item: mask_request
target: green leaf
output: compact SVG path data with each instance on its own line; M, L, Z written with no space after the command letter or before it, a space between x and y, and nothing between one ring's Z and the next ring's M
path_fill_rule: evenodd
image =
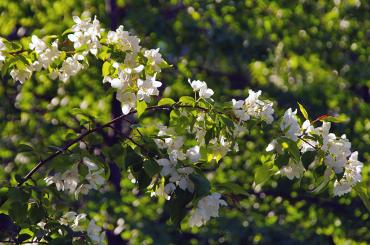
M363 203L370 213L370 203L369 192L369 188L368 183L364 182L360 182L362 183L359 183L353 187L354 189L361 199Z
M208 130L207 131L205 135L205 144L208 145L211 139L212 140L214 137L215 139L215 134L214 130L215 132L214 128L212 128Z
M34 151L34 149L32 145L27 143L22 143L17 146L17 151L18 153L23 152L30 152Z
M171 105L175 104L175 101L173 99L169 98L163 98L158 102L158 106L167 105Z
M130 146L126 147L125 155L124 166L126 170L132 165L138 163L142 164L142 160L141 156L136 153Z
M276 157L274 161L275 165L276 165L280 168L288 164L289 160L289 156L285 151L284 154L278 155Z
M13 202L12 201L16 202L16 201L20 202L27 203L27 202L29 198L29 194L22 189L18 187L12 187L11 189L10 187L8 193L9 201Z
M184 191L179 188L178 187L174 193L173 193L169 202L168 203L168 209L170 214L171 220L175 225L175 226L179 228L181 222L184 218L187 213L186 206L193 198L193 194L187 191Z
M170 125L175 128L177 134L178 133L180 135L184 134L186 130L190 123L189 118L184 116L181 116L180 112L176 110L172 110L170 114Z
M32 237L31 235L26 233L21 233L23 234L19 234L17 240L20 244L21 243L27 240Z
M136 104L137 108L137 115L139 119L141 116L145 111L147 107L147 105L145 101L144 100L140 101L138 100Z
M89 170L87 166L85 165L87 164L79 164L78 167L78 173L83 177L87 176L89 172Z
M89 49L89 46L86 44L85 44L80 47L76 49L75 48L75 52L81 52L85 51Z
M195 105L195 101L193 97L187 96L183 96L179 99L179 103L180 102L185 105L189 105L193 106Z
M307 169L309 165L313 162L316 156L316 151L308 151L304 153L303 153L301 157L301 161L302 161L304 167Z
M42 206L41 206L36 203L32 203L29 210L29 215L30 221L34 224L36 224L42 220L46 215L45 211Z
M300 161L300 151L297 145L297 143L290 139L285 137L281 137L283 138L279 138L278 141L280 143L286 143L288 146L287 150L297 163L298 162Z
M318 194L325 190L328 185L330 179L324 176L320 175L322 177L319 177L317 182L320 183L316 188L312 190L313 193Z
M22 46L18 41L10 42L6 40L3 40L3 44L4 43L6 47L6 51L11 52L16 52L22 50Z
M110 55L109 48L106 46L102 46L102 48L100 50L98 54L98 58L104 61L107 61L105 60L109 59Z
M263 166L258 166L255 170L254 181L256 185L261 184L262 184L268 180L272 175L272 171L266 166L262 165Z
M161 169L161 168L156 161L149 159L151 160L147 160L143 162L145 163L143 165L145 172L149 175L147 176L152 177L158 173Z
M11 207L9 210L9 214L16 223L21 225L26 222L27 218L27 202L21 202L17 201L11 203Z
M144 169L142 169L142 170L136 173L133 173L133 174L137 180L139 185L139 189L142 190L143 190L150 185L152 178L149 176L148 175Z
M65 30L62 34L62 36L68 35L69 34L74 33L70 27L69 29Z
M208 180L204 176L193 174L189 175L189 176L191 180L194 184L195 194L197 198L203 197L209 194L210 190L210 184Z
M103 64L102 69L102 74L104 77L109 75L110 73L111 63L107 61L106 60Z
M337 117L332 116L328 116L324 118L321 120L320 121L330 122L337 123L343 123L348 121L349 119L348 117L344 115L341 115Z
M169 65L164 59L159 65L160 68L163 69L169 68L173 66L171 65Z
M221 115L220 118L223 123L229 128L230 128L230 129L235 127L233 121L228 117L224 115Z
M306 120L309 120L308 114L306 110L302 104L298 103L299 107L300 110L302 114Z

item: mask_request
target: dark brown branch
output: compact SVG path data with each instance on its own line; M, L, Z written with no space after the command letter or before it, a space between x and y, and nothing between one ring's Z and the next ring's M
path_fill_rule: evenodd
M137 112L135 109L134 111L133 111L126 115L122 115L118 117L115 118L109 122L89 130L83 133L78 137L62 147L61 146L61 150L56 151L45 159L39 161L37 165L27 173L25 177L18 183L18 186L20 186L29 179L31 178L34 173L38 171L39 167L40 168L48 162L53 159L67 150L73 145L81 141L82 139L91 134L98 131L110 126L116 122L129 115L131 115ZM204 111L209 111L209 109L203 107L197 106L183 105L175 104L171 106L167 105L157 106L153 106L147 107L146 111L147 110L171 110L175 108L193 108Z

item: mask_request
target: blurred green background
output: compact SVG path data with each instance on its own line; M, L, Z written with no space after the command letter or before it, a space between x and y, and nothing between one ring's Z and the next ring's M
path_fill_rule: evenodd
M217 101L228 101L235 97L246 97L250 88L264 91L265 96L276 102L275 108L297 108L297 101L305 105L311 117L315 118L323 114L344 115L348 118L344 123L335 125L334 130L339 136L345 132L352 142L352 149L358 150L365 165L363 173L364 181L369 181L370 143L370 3L365 0L272 1L258 0L233 1L229 0L201 1L179 0L0 0L0 36L14 40L35 34L40 37L50 34L60 34L73 24L72 15L96 15L106 29L114 29L120 24L141 38L142 46L149 48L160 48L162 54L173 67L164 71L160 78L167 88L162 92L167 96L177 97L192 92L187 83L187 78L205 80L214 91ZM107 187L105 194L93 193L78 202L68 199L78 211L93 210L93 217L103 223L108 232L108 239L111 244L222 244L370 244L370 225L369 214L355 193L339 198L332 198L330 191L315 195L309 192L309 184L291 182L284 178L275 177L258 190L252 188L254 167L260 163L259 159L271 137L257 130L252 129L241 145L239 154L225 158L220 169L209 176L214 184L230 181L242 185L251 195L234 197L235 207L223 208L220 218L211 220L205 227L191 229L184 222L182 231L177 231L167 220L169 215L162 201L139 194L124 172L121 176L112 175L111 180L116 188ZM9 76L3 78L0 87L0 157L1 161L0 180L7 181L14 178L14 172L22 173L33 166L36 157L18 153L16 147L19 142L30 142L41 150L50 145L62 145L68 132L79 129L79 124L74 119L72 108L78 107L99 118L101 122L108 121L112 113L112 95L101 83L102 78L99 66L92 61L91 68L72 79L68 84L52 81L44 75L37 75L21 86L16 86ZM109 163L119 163L122 159L119 145L103 148ZM119 218L124 219L123 231L118 235L113 232ZM280 116L283 111L276 111ZM54 161L65 161L61 158Z

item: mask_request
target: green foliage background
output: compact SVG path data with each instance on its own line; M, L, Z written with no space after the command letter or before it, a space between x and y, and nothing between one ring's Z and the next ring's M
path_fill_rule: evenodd
M84 14L97 15L107 29L114 25L121 24L141 38L143 46L150 48L159 47L164 57L173 67L164 71L160 78L168 88L162 92L167 97L179 97L192 91L186 83L188 78L205 80L215 92L215 100L228 101L233 97L246 97L249 88L260 89L281 108L297 107L296 101L304 104L312 119L324 114L346 117L345 123L335 125L335 132L339 135L346 132L365 165L363 173L364 181L369 183L370 144L370 6L367 0L303 1L235 1L227 0L209 1L89 0L28 0L18 1L0 0L0 35L13 40L34 34L41 36L61 33L73 24L72 16ZM219 217L200 229L190 229L185 221L180 232L168 222L168 214L162 200L150 198L148 194L139 194L123 172L119 188L108 187L105 194L93 193L78 202L71 200L74 209L91 211L94 218L105 224L106 229L112 231L118 218L125 219L125 228L119 238L109 231L109 242L130 242L134 244L178 244L182 243L203 244L271 244L334 244L367 244L370 240L370 224L369 215L359 198L352 193L344 197L332 198L329 189L319 194L310 193L306 182L297 183L275 176L259 190L253 189L254 169L261 164L261 157L267 144L273 137L252 128L238 155L225 158L217 172L211 174L212 182L220 184L231 182L240 184L248 194L229 197L235 205L224 209ZM72 109L79 107L102 122L110 120L112 92L101 83L102 78L100 69L92 63L90 68L74 78L68 85L53 81L43 75L38 75L21 86L16 86L9 76L4 77L0 86L0 157L1 161L0 180L4 183L10 181L15 183L15 173L24 173L31 168L40 156L20 153L19 146L22 142L31 143L42 157L48 155L48 146L60 146L79 125ZM102 145L106 163L124 164L121 145L110 147L103 144L103 140L96 136L88 140ZM61 157L51 164L68 167L69 160ZM47 171L45 167L35 178L41 182ZM153 118L146 117L147 123L152 122ZM66 201L60 200L61 207Z

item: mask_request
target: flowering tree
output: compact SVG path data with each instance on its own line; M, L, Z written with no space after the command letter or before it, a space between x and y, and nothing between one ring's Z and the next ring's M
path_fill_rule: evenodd
M1 215L1 235L9 242L17 243L28 242L71 242L104 244L105 234L103 230L89 214L69 206L68 202L60 203L60 199L77 200L93 191L104 192L111 169L105 160L108 156L92 147L96 139L91 136L108 137L112 131L120 136L118 142L121 146L116 154L124 154L124 161L119 170L128 172L131 182L137 185L140 192L164 200L163 207L168 209L173 225L180 228L185 218L190 226L200 227L219 215L219 208L234 205L233 195L247 194L247 190L229 180L221 185L212 185L211 173L217 171L227 154L238 154L241 137L247 134L251 128L259 127L272 140L266 147L266 153L261 158L261 164L254 171L254 188L259 189L272 175L281 175L291 180L307 178L311 183L313 193L318 193L327 188L332 189L332 196L341 196L354 189L366 207L370 208L368 193L365 185L361 182L362 163L358 160L358 151L351 151L351 144L345 134L339 137L330 132L331 123L341 122L338 118L326 115L312 120L304 107L298 103L299 115L297 109L288 108L280 119L274 115L274 104L262 96L261 91L249 90L248 97L242 100L236 99L225 103L213 100L214 91L203 81L189 79L188 84L194 92L193 96L186 95L178 99L159 97L159 89L162 85L160 77L161 70L170 67L157 49L147 49L140 46L140 39L119 27L114 31L104 31L97 19L74 17L75 26L58 36L36 37L26 38L20 43L2 39L0 43L0 58L2 75L9 73L13 80L22 84L29 82L33 74L47 76L53 80L68 83L70 78L95 65L101 65L102 81L121 103L122 115L108 122L99 121L90 114L78 109L73 112L83 128L83 132L66 134L66 144L51 147L52 153L41 159L25 176L15 175L16 185L9 184L3 187L0 205L7 211ZM120 120L127 121L127 131L119 130L113 125ZM31 144L19 144L20 151L36 151ZM67 161L60 164L52 164L59 157L66 157ZM46 175L35 175L41 171Z

